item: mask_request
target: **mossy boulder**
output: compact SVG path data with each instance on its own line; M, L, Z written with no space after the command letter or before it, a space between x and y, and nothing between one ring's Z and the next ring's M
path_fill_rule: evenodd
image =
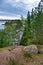
M36 45L30 45L25 47L24 46L24 51L32 54L38 54L38 49Z

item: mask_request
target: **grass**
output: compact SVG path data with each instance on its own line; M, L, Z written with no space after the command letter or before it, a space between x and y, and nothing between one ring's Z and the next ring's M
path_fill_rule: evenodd
M15 49L17 47L15 46L10 46L8 47L0 48L0 51L2 51L6 49Z
M38 56L43 57L43 54L38 54Z
M25 51L23 56L27 58L32 58L32 55L30 53L26 52Z

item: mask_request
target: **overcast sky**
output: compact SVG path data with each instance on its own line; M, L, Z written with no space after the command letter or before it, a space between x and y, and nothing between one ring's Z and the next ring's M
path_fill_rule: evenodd
M40 0L0 0L0 18L4 18L2 19L6 18L9 19L10 18L14 18L12 19L16 18L20 18L21 14L22 15L25 17L27 13L28 9L30 12L32 8L37 6Z

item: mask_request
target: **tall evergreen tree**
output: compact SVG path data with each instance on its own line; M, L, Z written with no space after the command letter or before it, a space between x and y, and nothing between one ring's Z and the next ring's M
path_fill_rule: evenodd
M27 19L25 23L25 27L22 38L20 44L23 45L27 45L28 40L31 36L30 35L30 26L31 28L30 23L30 12L28 10Z
M38 7L38 11L36 19L37 26L36 27L36 42L38 43L42 43L40 42L42 38L40 37L42 37L41 34L42 34L43 34L43 33L40 32L42 31L43 17L43 13L41 7L41 3L39 3Z

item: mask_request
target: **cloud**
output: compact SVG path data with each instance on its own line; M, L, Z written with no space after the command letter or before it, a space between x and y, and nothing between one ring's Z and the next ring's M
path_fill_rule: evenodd
M3 15L5 16L0 16L0 20L3 20L1 19L5 20L9 20L20 19L20 17L19 17L7 16Z
M14 14L8 12L2 11L0 11L0 15L1 13L0 18L1 19L11 19L9 20L14 19L20 19L20 15ZM9 14L9 15L8 16L8 14Z
M7 15L16 17L20 17L20 15L12 13L5 11L0 11L0 15L3 14L3 15Z
M40 0L4 0L5 3L17 8L23 8L25 10L30 10L34 7L37 6Z
M24 15L22 16L26 17L28 9L30 12L31 10L31 9L37 6L40 1L41 0L0 0L3 2L1 3L0 4L0 19L16 19L20 18L20 15Z

